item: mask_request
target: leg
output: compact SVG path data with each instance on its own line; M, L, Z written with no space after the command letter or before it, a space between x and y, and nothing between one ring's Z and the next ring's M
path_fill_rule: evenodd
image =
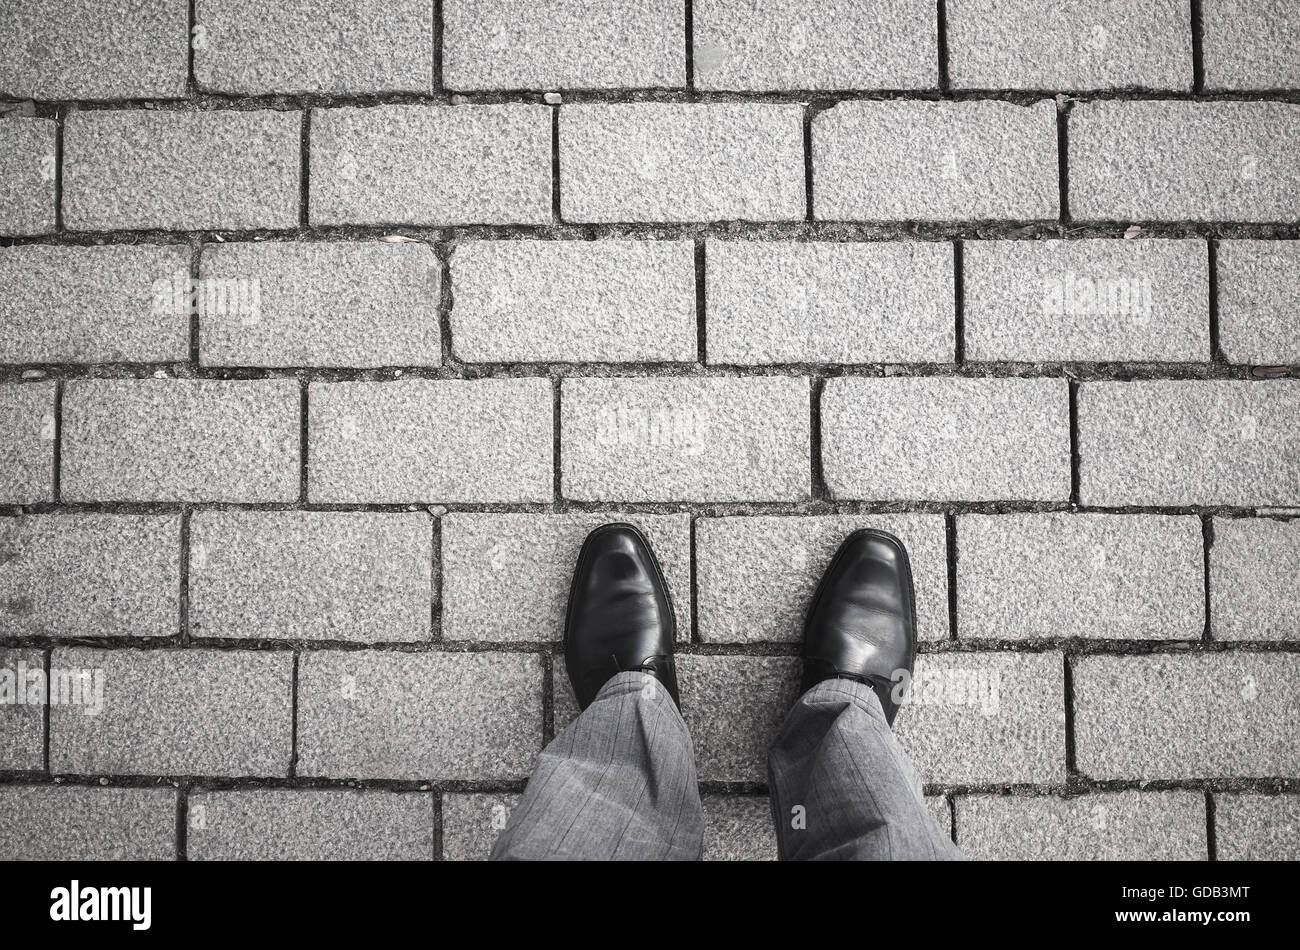
M493 850L493 859L696 860L701 856L703 823L691 738L673 700L654 677L642 672L623 672L605 684L592 704L544 750L525 792Z

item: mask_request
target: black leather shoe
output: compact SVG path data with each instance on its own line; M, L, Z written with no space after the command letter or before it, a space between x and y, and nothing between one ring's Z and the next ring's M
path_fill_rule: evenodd
M872 686L891 726L901 704L893 698L901 679L909 688L916 652L915 598L909 558L902 541L887 532L864 528L851 534L839 549L822 578L811 605L805 626L803 691L829 678L848 678Z
M603 685L620 671L639 670L654 675L680 707L674 658L675 620L658 563L641 531L629 524L618 523L601 526L590 533L581 549L571 587L565 624L565 656L568 675L580 708L587 709Z

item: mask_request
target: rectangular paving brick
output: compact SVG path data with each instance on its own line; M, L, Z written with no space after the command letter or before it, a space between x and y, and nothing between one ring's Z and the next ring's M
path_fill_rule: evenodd
M709 240L706 250L707 356L710 363L743 364L818 362L846 363L895 362L952 362L954 354L953 248L946 242L865 242L839 243Z
M60 860L83 861L174 860L176 856L176 830L177 792L171 788L99 788L43 785L35 786L9 785L0 788L0 860L11 861L25 860L44 861Z
M450 261L454 303L449 319L455 356L473 362L694 362L697 357L694 242L677 240L509 241L466 241L455 246Z
M1029 0L952 0L947 7L948 70L952 87L962 89L1072 90L1143 89L1190 91L1192 87L1192 28L1189 5L1181 0L1080 0L1051 6Z
M541 105L506 104L502 105L436 106L401 105L313 110L311 118L310 213L312 224L547 224L552 220L551 110Z
M296 226L299 222L301 113L296 111L179 111L107 110L73 112L65 121L62 190L64 217L69 230L167 229L172 230L284 228Z
M1066 798L1054 795L962 795L955 797L958 843L969 858L981 860L1039 861L1043 860L1172 861L1202 861L1208 858L1205 795L1191 791L1123 791L1094 793Z
M50 704L50 768L53 773L147 775L287 776L291 756L293 656L285 651L215 651L196 648L153 650L58 648L52 652L51 669L71 678L83 673L92 702Z
M83 247L58 247L28 245L0 249L0 321L8 330L0 341L0 363L79 363L183 361L189 357L189 312L183 304L190 267L190 247L183 245L115 245Z
M549 379L510 379L317 383L310 385L309 496L313 502L463 502L548 501L552 498L553 396Z
M487 861L497 838L508 822L510 815L521 796L507 793L447 793L442 796L441 808L443 849L441 858L450 861Z
M1300 599L1300 521L1281 522L1266 518L1234 519L1217 517L1213 523L1213 545L1210 550L1210 579L1212 634L1215 640L1300 640L1300 615L1295 608Z
M918 639L925 641L946 639L949 635L947 553L944 517L937 514L793 517L782 516L702 517L696 520L696 546L699 638L704 642L802 642L804 620L821 575L842 542L860 527L886 530L901 539L908 550L916 589Z
M767 796L731 795L702 795L704 822L704 842L703 861L773 861L777 859L777 844L770 801Z
M243 789L222 791L195 790L187 799L187 860L254 861L430 860L433 855L433 793L319 789Z
M179 98L186 94L189 20L187 4L173 0L137 0L122 4L104 4L95 0L29 0L6 6L6 16L0 23L0 95L47 100L154 98Z
M443 81L448 88L459 90L512 89L566 89L680 87L685 84L684 5L676 0L555 0L543 5L525 0L445 0L443 7Z
M1210 358L1208 254L1203 240L1050 240L1046 241L968 241L963 244L965 358L977 361L1100 361L1205 362Z
M194 513L191 521L189 565L190 633L194 637L387 642L428 640L431 634L433 520L425 513L211 511Z
M1294 276L1300 269L1300 240L1227 240L1219 243L1217 254L1219 342L1225 356L1233 363L1266 364L1300 364L1300 290Z
M1273 795L1218 793L1214 796L1215 808L1216 860L1300 861L1300 795L1292 794Z
M905 89L936 88L938 81L938 55L935 5L924 0L890 0L867 4L845 0L773 0L758 5L744 0L699 0L694 4L693 27L695 86L709 90L792 90Z
M563 495L573 500L671 501L799 500L810 492L808 380L790 377L696 379L570 378L562 382L561 416Z
M841 377L828 380L822 395L822 451L825 480L834 497L885 500L988 501L1010 499L1052 501L1070 497L1070 448L1067 382L1063 379L860 378Z
M297 500L299 493L299 384L293 379L238 381L175 379L87 379L67 382L63 402L62 449L62 489L66 501L227 501L260 502Z
M961 515L957 520L958 635L962 639L1083 638L1201 640L1204 628L1204 576L1202 526L1196 516L1045 514Z
M528 777L542 740L542 666L539 655L516 653L421 653L358 651L315 651L301 655L298 677L298 773L305 776L455 780L514 780Z
M44 711L44 656L42 651L30 649L0 649L0 770L39 771L44 770L45 738ZM0 849L5 836L0 831ZM0 829L4 821L0 817ZM12 635L5 629L5 635Z
M662 570L676 618L678 639L689 640L691 630L690 515L542 514L449 513L440 519L442 587L442 636L448 640L497 641L551 641L561 639L571 580L578 553L588 533L599 525L620 521L636 525L646 536Z
M812 117L813 203L815 217L824 220L867 220L967 221L989 219L1054 219L1058 213L1056 108L1050 100L1027 106L991 101L942 102L936 101L845 101Z
M0 385L0 502L11 504L30 504L53 500L54 495L53 474L54 447L56 432L55 405L55 385L52 381L31 383Z
M1294 775L1300 767L1300 746L1295 742L1294 723L1300 696L1300 654L1231 652L1198 655L1088 656L1073 658L1074 733L1077 768L1082 775L1095 779L1182 779L1227 777L1268 777Z
M0 608L0 633L11 636L76 637L171 637L179 631L181 516L175 515L154 516L64 513L3 519L0 523Z
M1300 444L1295 439L1295 420L1300 410L1300 381L1158 381L1083 383L1078 396L1081 500L1088 505L1292 505L1300 503Z
M441 345L439 322L440 266L430 246L418 244L311 242L257 242L208 245L201 256L199 297L200 359L204 365L273 367L280 366L342 366L355 367L440 365Z
M912 759L922 781L928 784L1060 784L1066 778L1065 708L1063 658L1061 653L979 653L925 654L918 658L907 701L893 727L905 751Z
M1075 105L1069 114L1069 208L1075 220L1138 221L1196 221L1291 222L1296 219L1295 195L1300 188L1300 159L1292 145L1300 135L1300 104L1267 102L1110 101L1099 100Z
M207 89L250 94L291 93L332 93L431 92L433 87L434 46L434 0L362 0L344 5L323 5L307 0L287 0L268 6L252 0L196 0L195 13L194 74L198 83Z
M798 104L747 103L653 103L572 105L561 108L559 135L561 217L568 222L679 222L731 220L802 220L805 215L802 109Z
M1205 87L1212 90L1235 89L1294 89L1300 86L1300 8L1288 0L1203 0L1201 7Z
M0 118L0 234L29 235L50 233L55 230L56 152L56 123L49 118Z

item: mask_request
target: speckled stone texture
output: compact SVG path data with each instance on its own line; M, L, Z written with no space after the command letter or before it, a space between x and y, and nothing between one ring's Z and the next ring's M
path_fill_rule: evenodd
M1300 861L1300 794L1268 795L1220 793L1214 796L1217 859L1223 861L1249 860L1260 861Z
M0 860L46 861L57 860L93 861L174 860L176 856L177 792L170 788L105 788L9 785L0 788Z
M482 106L400 105L311 110L310 219L316 225L353 224L542 224L551 222L551 110L540 105L508 104Z
M251 94L292 93L329 93L432 92L434 65L434 0L356 0L347 4L321 4L312 0L282 0L269 6L252 0L195 0L194 78L206 89Z
M53 464L56 423L55 414L55 385L51 382L0 385L0 502L11 504L29 504L51 500L53 496Z
M44 671L44 654L36 649L0 649L0 695L4 701L0 705L0 770L30 771L37 772L44 770L45 743L44 702L24 702L29 696L28 687L34 676ZM2 854L4 821L0 816L0 854ZM10 631L4 630L5 635L11 635Z
M179 632L181 516L66 513L0 520L0 635L66 638L119 637L172 637Z
M573 222L653 222L801 220L805 214L801 108L798 104L727 103L653 103L573 105L561 109L559 135L561 219Z
M251 789L220 791L195 790L187 797L187 860L254 861L275 860L308 861L369 860L373 861L430 860L433 855L433 795L429 793L397 793L388 791Z
M431 637L433 519L426 513L212 511L193 514L190 525L189 582L191 637L213 638L346 641L367 643L427 641Z
M957 518L958 635L962 639L1100 638L1114 640L1176 639L1199 640L1204 632L1204 602L1202 525L1196 516L1045 514L965 515Z
M1277 521L1265 518L1251 519L1220 518L1213 520L1213 545L1210 552L1210 582L1213 635L1216 640L1246 641L1300 640L1300 613L1296 608L1300 601L1300 521Z
M702 797L704 820L704 844L703 861L771 861L777 858L777 845L770 802L766 796L710 795Z
M709 240L706 247L707 359L714 364L921 362L949 362L954 356L953 250L947 242L796 242Z
M312 383L309 393L309 498L314 502L427 502L549 501L552 493L552 388L548 379L416 380L380 383Z
M1202 41L1206 88L1213 90L1258 90L1293 89L1300 85L1300 8L1290 0L1202 0Z
M925 0L888 0L866 3L837 0L770 0L759 5L745 0L698 0L693 7L693 48L696 84L700 89L753 91L770 90L927 89L938 86L936 7Z
M55 231L56 218L55 199L57 173L56 122L42 118L0 117L0 233L16 235L46 234Z
M545 5L523 0L443 0L443 81L455 90L643 88L685 86L686 60L683 44L685 6L676 0L552 0Z
M659 563L676 619L678 639L689 640L691 616L691 528L689 515L645 515L614 512L582 514L504 514L452 512L440 518L442 581L442 637L447 640L510 642L548 642L561 639L572 576L582 544L595 527L614 522L632 523L644 533Z
M1300 285L1295 276L1300 270L1300 240L1227 240L1219 243L1217 255L1219 325L1219 342L1225 356L1232 362L1255 364L1300 364Z
M473 362L691 362L697 358L694 243L685 240L525 241L470 241L456 244L450 258L455 297L449 321L457 359Z
M777 517L763 516L700 518L696 522L696 541L699 637L705 643L801 642L804 622L817 584L837 549L851 533L863 527L885 530L899 537L908 549L916 589L918 638L923 641L944 640L949 636L947 554L944 519L938 514L900 514L869 516Z
M64 124L62 199L67 229L77 231L160 229L184 230L294 227L299 222L301 113L296 111L163 111L107 110L71 113Z
M1054 218L1058 211L1056 109L1050 100L1027 106L991 101L936 102L920 101L846 101L816 114L812 120L813 206L815 218L835 221L1033 219Z

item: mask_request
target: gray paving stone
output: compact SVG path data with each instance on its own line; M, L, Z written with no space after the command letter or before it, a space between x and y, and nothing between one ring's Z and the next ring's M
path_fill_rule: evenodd
M0 520L0 633L11 636L76 637L167 637L177 635L179 624L181 518L177 515L148 516L81 513L44 514Z
M311 118L310 217L313 224L548 224L552 220L551 167L551 115L548 107L522 104L477 106L426 106L404 105L313 110Z
M227 501L260 502L297 500L299 493L299 385L295 379L232 381L177 379L70 380L64 388L62 437L62 491L66 501Z
M357 368L384 366L439 365L442 357L439 322L440 266L431 247L423 244L258 242L207 245L201 259L200 361L207 366L345 366Z
M890 531L906 545L913 571L917 602L918 638L925 641L946 639L949 635L947 554L944 518L938 514L885 515L794 517L702 517L696 520L696 543L699 637L702 642L801 642L805 615L821 575L842 542L852 531L867 527Z
M1286 0L1202 0L1202 40L1206 89L1294 89L1300 86L1300 7Z
M1074 220L1293 222L1296 218L1295 195L1300 188L1300 159L1292 145L1300 135L1300 104L1267 102L1099 101L1076 104L1069 114L1069 207Z
M1300 640L1300 618L1295 605L1300 602L1300 521L1280 522L1265 518L1238 519L1216 518L1213 523L1214 539L1210 552L1210 578L1212 635L1217 640Z
M1219 324L1219 343L1225 355L1231 362L1257 364L1300 364L1300 287L1293 277L1300 269L1300 241L1260 240L1229 240L1220 242L1217 257Z
M961 515L957 520L958 633L961 639L1097 638L1133 640L1156 639L1201 640L1204 628L1204 575L1202 525L1196 516L1045 514Z
M1215 795L1216 860L1255 860L1300 861L1300 794L1269 795L1220 793Z
M1294 438L1294 421L1300 409L1300 381L1272 380L1255 383L1242 381L1149 381L1082 384L1078 399L1081 499L1087 505L1291 505L1300 503L1300 446Z
M189 583L191 635L197 637L388 642L429 640L431 633L433 520L425 513L210 511L193 514L190 532Z
M456 357L470 362L694 362L697 357L694 242L673 240L529 241L469 241L456 245L450 261L454 303L450 316L451 332Z
M765 796L707 795L702 797L704 820L704 844L703 861L773 861L777 859L777 842L774 829L770 800Z
M909 696L893 727L904 749L911 758L923 783L948 784L1016 783L1059 784L1066 778L1065 708L1062 653L979 653L925 654L918 658Z
M55 384L51 382L0 385L0 502L12 504L30 504L52 500L54 495L53 475L54 442L56 434L55 405Z
M1049 5L1026 0L952 0L947 9L948 69L954 89L1094 90L1139 88L1188 92L1192 89L1192 29L1189 6L1181 0L1081 0L1066 4Z
M485 793L447 793L442 796L442 818L443 860L456 861L487 861L498 836L505 826L520 797L515 794Z
M505 502L550 501L552 496L553 398L549 379L508 379L319 383L310 385L309 496L313 502Z
M287 776L291 757L293 656L283 651L214 651L195 648L155 650L77 648L55 648L50 667L72 684L79 675L83 692L78 703L50 703L50 768L53 773L147 775Z
M1047 241L968 241L963 249L965 358L978 361L1087 361L1206 362L1210 357L1208 255L1203 240L1051 240Z
M92 788L69 786L31 786L9 785L0 788L0 860L64 860L87 861L174 860L176 855L176 791L170 788Z
M81 231L161 228L172 230L279 228L295 227L299 222L301 113L294 111L184 111L109 110L72 112L65 122L62 191L64 217L68 230Z
M7 6L0 28L0 95L45 100L152 98L179 98L186 94L189 25L187 4L176 0L134 0L130 3L105 4L91 0L27 0Z
M675 222L733 220L802 220L805 215L802 109L798 104L746 103L652 103L575 105L562 107L559 132L561 217L569 222Z
M519 653L420 653L360 651L312 651L300 657L298 680L298 774L306 776L455 780L514 780L528 777L542 740L542 665L538 655Z
M841 243L709 240L706 251L707 353L710 363L739 364L818 362L848 363L891 362L952 362L954 355L953 249L947 242Z
M523 0L446 0L443 6L443 80L448 88L462 90L503 89L571 89L678 87L685 85L684 5L674 0L555 0L543 5Z
M828 380L822 395L822 451L825 480L833 496L839 498L968 501L1014 500L1067 500L1070 492L1070 448L1067 382L1063 379L861 378L840 377Z
M330 93L431 92L433 88L434 0L362 0L344 5L321 4L312 0L287 0L270 6L251 0L197 0L195 8L194 73L197 82L206 89L253 94L286 93Z
M41 118L0 118L0 234L27 235L51 233L55 230L56 161L56 122Z
M33 681L41 687L44 683L44 657L42 651L27 649L0 649L0 770L19 770L40 771L44 769L45 730L44 719L44 690L35 693L31 688ZM0 817L0 854L4 843L3 821Z
M819 220L876 220L961 221L992 219L1052 219L1058 216L1056 108L1050 100L1027 106L991 101L942 102L938 101L845 101L812 117L813 212Z
M223 791L196 790L188 796L187 825L187 859L194 860L252 861L429 860L433 855L433 797L431 793L398 793L383 791L288 789L244 789Z
M573 500L668 501L799 500L810 492L808 380L790 377L745 378L675 379L624 378L618 379L570 378L563 381L561 411L563 495Z
M77 363L182 361L189 357L189 315L184 299L189 276L190 248L183 245L122 245L75 247L28 245L0 249L0 322L9 330L0 341L0 363Z
M551 641L561 639L572 574L583 542L592 529L611 522L631 522L644 532L660 564L676 617L678 639L689 640L691 631L691 532L689 515L629 515L624 513L542 514L449 513L440 519L442 580L442 636L448 640L495 641Z
M1202 861L1208 858L1205 797L1200 791L1143 792L1123 791L1095 793L1067 798L1051 795L961 795L956 798L958 842L969 857L979 860L1039 861L1043 860L1172 861Z
M695 85L706 90L875 89L935 89L938 81L938 54L935 6L925 0L892 0L867 4L842 0L776 0L758 5L744 0L700 0L694 5L693 24Z
M1231 652L1199 655L1089 656L1073 658L1074 733L1077 768L1082 775L1096 779L1181 779L1227 777L1268 777L1294 775L1300 768L1300 746L1295 741L1294 724L1300 703L1300 654Z
M926 795L924 800L931 817L945 834L952 840L953 816L952 806L947 798L942 795Z

